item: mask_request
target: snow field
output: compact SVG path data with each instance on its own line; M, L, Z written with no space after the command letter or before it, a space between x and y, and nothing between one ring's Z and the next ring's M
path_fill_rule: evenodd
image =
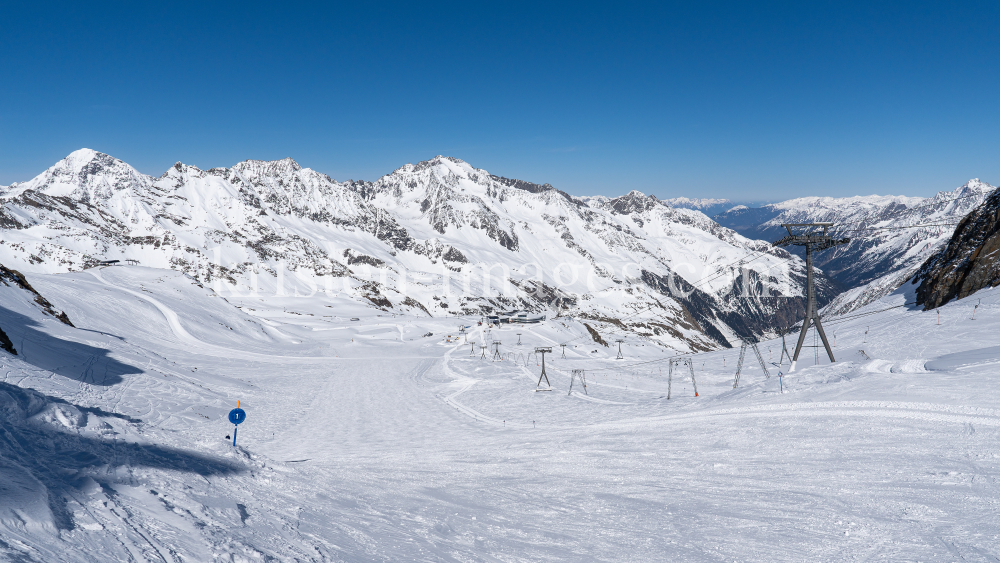
M812 365L812 349L804 348L797 372L785 375L781 394L775 365L768 380L748 357L739 389L731 388L739 349L694 355L699 398L681 370L666 401L666 361L674 352L631 337L623 348L626 360L614 360L617 350L594 343L578 321L564 319L488 330L512 360L486 361L456 337L459 324L470 326L468 340L487 341L486 330L470 318L438 319L387 314L325 297L230 303L174 271L124 267L29 278L33 285L80 328L74 329L42 316L20 290L0 287L0 323L22 355L3 358L0 400L5 406L6 441L0 442L0 472L12 485L0 490L0 558L29 561L401 561L610 561L995 560L1000 554L998 515L1000 413L994 381L1000 361L1000 292L989 290L943 307L940 314L893 307L908 301L900 292L858 311L881 313L827 324L839 363ZM555 391L534 392L541 363L527 353L536 346L553 346L545 364ZM233 449L225 414L239 399L248 415ZM589 395L567 393L570 369L587 369ZM765 361L780 356L780 339L760 344ZM571 340L564 360L557 344ZM983 298L974 322L972 304ZM610 341L611 331L592 323Z

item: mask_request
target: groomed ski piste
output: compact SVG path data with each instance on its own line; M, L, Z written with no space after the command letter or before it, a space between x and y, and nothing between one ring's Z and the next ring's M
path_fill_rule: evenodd
M618 361L614 332L601 330L610 347L597 344L578 320L554 317L539 325L479 326L478 317L438 318L397 316L333 297L224 298L179 272L141 267L111 267L64 274L28 276L30 284L70 318L76 329L43 314L27 291L0 285L0 322L19 355L2 354L0 454L0 559L12 561L793 561L996 561L1000 556L1000 291L986 290L928 313L910 306L909 286L846 317L826 321L837 364L805 347L794 374L780 361L781 339L759 344L772 376L767 379L749 354L737 389L732 385L739 348L692 355L699 397L695 395L685 366L667 394L668 359L677 353L634 337L626 338ZM544 360L553 391L535 392L542 362L532 351L543 345L554 349ZM234 448L227 414L238 402L247 414ZM572 369L585 369L587 388L568 392ZM492 345L483 360L481 346L499 339L502 361L494 361Z

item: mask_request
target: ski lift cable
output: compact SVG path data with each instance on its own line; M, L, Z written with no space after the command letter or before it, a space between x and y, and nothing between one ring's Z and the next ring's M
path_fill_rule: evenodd
M860 232L868 230L890 230L939 226L951 226L958 225L961 221L952 223L934 223L895 227L879 227L861 228L853 230L845 230L841 228L836 229L835 233L850 232ZM982 194L967 194L967 195L941 201L931 201L919 206L913 208L909 208L908 211L912 211L939 204L948 203L959 200L982 196ZM989 194L984 199L975 209L983 207L989 199Z
M872 227L853 229L839 229L830 235L833 236L837 236L841 234L850 233L872 232L890 230L902 230L914 228L939 227L957 226L961 222L950 222L946 223L933 223L899 226Z
M933 199L915 207L909 208L905 211L913 211L941 204L948 203L960 200L978 197L984 197L984 201L976 207L980 207L986 203L985 200L989 198L989 194L984 195L977 193L969 194L950 199L937 201Z

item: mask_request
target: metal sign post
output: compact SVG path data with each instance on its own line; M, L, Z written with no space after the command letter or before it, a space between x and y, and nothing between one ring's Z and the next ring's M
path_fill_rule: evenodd
M245 420L246 414L244 410L239 408L240 400L237 403L237 408L231 410L228 416L230 422L234 424L233 442L233 446L236 447L236 442L238 426L240 424Z

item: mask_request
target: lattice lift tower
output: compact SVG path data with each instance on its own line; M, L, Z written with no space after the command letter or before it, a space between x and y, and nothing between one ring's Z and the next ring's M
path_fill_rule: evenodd
M851 238L835 239L827 232L833 223L823 222L806 224L781 224L789 232L788 236L774 242L772 246L785 246L789 245L804 246L806 250L807 286L806 293L807 301L806 314L792 360L790 372L794 370L810 324L814 324L832 363L836 361L829 343L821 324L816 303L814 278L813 273L813 256L814 252L850 242Z
M547 376L545 368L545 353L552 353L552 347L535 347L535 354L542 353L541 372L535 391L549 391L553 390ZM540 385L543 377L548 386L547 388L540 388Z

